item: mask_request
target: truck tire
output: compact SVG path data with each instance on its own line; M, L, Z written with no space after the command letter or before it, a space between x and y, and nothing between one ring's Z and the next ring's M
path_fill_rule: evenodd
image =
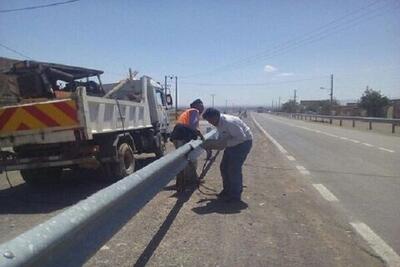
M118 161L111 166L112 172L114 177L111 178L114 180L118 180L135 172L135 159L133 151L131 147L128 143L121 143L118 147Z
M159 132L154 138L154 144L155 150L154 152L156 156L156 158L160 158L164 156L166 148L164 140Z
M61 176L62 172L62 168L56 167L48 167L46 168L33 169L29 169L21 170L20 172L23 179L27 184L33 185L37 185L51 183L55 183Z

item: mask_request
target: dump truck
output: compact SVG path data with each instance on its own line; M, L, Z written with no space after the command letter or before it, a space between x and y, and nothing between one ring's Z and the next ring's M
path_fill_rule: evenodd
M9 69L0 74L0 148L0 172L19 170L24 180L31 184L40 183L58 178L65 168L81 168L95 170L101 179L117 180L134 172L137 155L144 153L154 153L157 158L163 156L170 129L169 125L168 106L172 106L170 95L166 96L164 88L150 77L128 78L113 84L103 85L100 76L104 71L59 64L33 61L22 61L16 63Z

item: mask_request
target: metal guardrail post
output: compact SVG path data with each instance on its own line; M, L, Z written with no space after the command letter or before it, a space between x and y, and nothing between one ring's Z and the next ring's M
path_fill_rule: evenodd
M149 201L172 179L188 164L188 157L200 150L201 141L192 141L131 175L99 191L86 199L81 201L45 222L33 228L11 240L0 245L0 266L73 266L80 266L89 257L106 241L113 236L106 236L105 240L95 240L104 233L96 227L108 227L101 223L106 217L111 222L115 220L113 211L118 211L127 206L132 209L129 219ZM214 137L217 132L213 131L205 135L206 139ZM120 229L124 224L115 226Z

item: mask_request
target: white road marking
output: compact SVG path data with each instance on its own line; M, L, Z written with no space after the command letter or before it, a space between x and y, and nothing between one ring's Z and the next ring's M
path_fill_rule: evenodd
M396 151L388 149L381 147L379 147L380 150L388 152L393 153Z
M299 172L303 175L310 175L310 172L308 170L304 170Z
M337 138L339 136L325 132L323 134L327 135L328 136Z
M360 141L353 139L349 139L349 141L350 141L357 144L361 142Z
M305 167L300 165L296 165L296 167L299 171L303 170L307 170L306 169Z
M293 157L294 156L289 155L287 155L288 160L293 161L297 160Z
M322 197L328 201L335 202L339 201L336 196L332 193L322 184L313 184L313 185L316 189L321 195Z
M340 137L341 140L348 140L348 138L346 137Z
M300 165L296 165L296 167L299 171L301 174L306 175L310 175L310 172L304 167Z
M261 125L257 122L253 116L251 116L254 122L259 129L261 131L262 131L265 136L277 147L280 152L284 154L288 154L288 153L274 138L265 131Z
M372 147L374 146L368 143L361 143L364 145L368 147Z
M383 240L371 229L365 224L361 222L351 222L352 227L362 236L376 253L386 262L389 267L396 267L400 266L400 256Z

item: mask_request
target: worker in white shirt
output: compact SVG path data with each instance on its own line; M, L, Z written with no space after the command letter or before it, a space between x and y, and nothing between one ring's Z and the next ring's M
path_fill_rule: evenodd
M208 140L204 141L203 146L206 150L211 149L216 149L220 150L224 149L223 157L220 165L220 169L223 182L223 190L218 195L219 198L226 199L228 201L240 201L243 187L242 167L252 146L252 139L253 137L250 129L242 120L235 116L220 113L217 109L209 108L202 114L204 119L217 128L218 134L218 140Z

